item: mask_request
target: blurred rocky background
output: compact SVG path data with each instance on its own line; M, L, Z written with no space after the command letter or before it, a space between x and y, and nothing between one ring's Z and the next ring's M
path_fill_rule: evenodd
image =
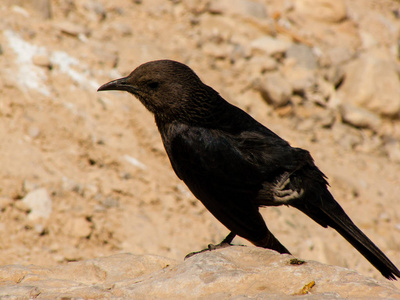
M126 93L96 93L97 87L110 80L127 75L141 63L151 60L169 58L188 64L204 82L220 92L224 98L239 106L292 144L310 151L319 167L329 178L332 193L357 225L381 248L396 265L400 265L400 2L396 0L158 0L1 0L0 8L0 264L23 268L27 265L67 267L68 263L128 252L137 255L156 255L180 262L187 253L204 248L207 244L220 242L228 232L194 197L172 171L152 117L136 99ZM296 257L353 269L364 275L381 280L381 275L335 231L323 228L293 208L262 208L267 225L277 237ZM234 243L243 244L248 242L237 238ZM12 284L6 280L0 285Z

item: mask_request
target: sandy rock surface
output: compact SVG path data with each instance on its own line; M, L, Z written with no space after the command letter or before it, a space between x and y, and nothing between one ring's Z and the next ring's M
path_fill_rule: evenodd
M369 298L400 299L400 291L387 281L382 279L376 280L359 274L351 270L335 266L326 265L313 261L294 261L293 256L279 254L270 250L238 246L199 254L181 262L157 256L148 255L116 254L111 256L69 263L64 266L49 267L25 266L12 265L0 267L0 275L8 284L0 290L0 297L10 295L17 297L50 298L84 298L117 297L140 299L329 299Z
M154 259L154 272L166 264L182 260L187 253L204 248L207 244L220 242L228 232L193 196L172 171L152 117L136 99L126 93L96 93L97 88L106 81L127 75L142 62L164 58L175 59L191 66L204 82L219 91L223 97L240 107L295 146L309 150L320 168L329 178L332 193L357 225L379 246L396 265L400 266L400 90L399 70L400 4L394 0L326 0L306 1L248 0L222 1L200 0L165 1L39 0L32 1L2 0L0 7L0 265L13 270L11 274L29 274L34 270L67 270L73 261L82 267L88 261L128 252L136 259L126 259L134 265L137 259L148 262L154 255L167 258ZM353 269L361 274L381 280L381 275L335 231L321 227L293 208L280 207L261 209L270 231L297 257ZM7 295L20 295L21 290L31 291L28 285L1 279L1 287L11 291ZM52 293L63 286L79 286L72 278L63 278ZM83 284L82 288L103 294L103 290ZM236 238L234 243L247 244L244 240ZM173 264L180 267L188 266L186 262ZM299 289L309 282L298 282ZM279 296L286 292L274 290Z

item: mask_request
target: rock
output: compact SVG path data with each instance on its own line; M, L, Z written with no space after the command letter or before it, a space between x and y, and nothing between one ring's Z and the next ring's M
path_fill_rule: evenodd
M12 265L0 267L0 297L14 297L27 298L39 295L43 298L105 298L168 299L229 299L322 299L371 298L400 299L400 291L387 281L368 278L348 269L326 265L312 261L307 261L301 264L291 264L292 256L279 254L270 250L252 247L242 247L236 246L199 254L180 262L157 256L145 255L120 254L83 261L68 263L68 265L45 268L31 265L27 266Z
M367 31L363 30L360 30L359 33L361 39L362 45L364 49L369 49L379 45L378 41L376 40L374 36Z
M304 68L313 70L317 68L318 67L318 63L316 58L313 52L312 48L302 44L293 44L287 49L286 54L286 58L292 58L296 60L298 66L300 66Z
M344 46L340 45L338 46L330 47L327 51L327 55L329 59L330 65L335 66L343 64L351 60L354 56L354 51Z
M250 42L250 46L252 51L254 54L261 53L266 54L272 56L276 55L280 55L288 51L292 44L290 41L282 39L278 39L270 36L264 36L262 37L254 40Z
M264 100L275 107L285 106L289 102L292 92L292 88L285 78L278 72L270 72L265 74L262 78L255 83L256 88L261 94Z
M30 126L29 126L28 130L28 134L30 138L34 139L38 137L39 136L41 132L39 127L32 125Z
M306 90L314 86L316 82L315 72L312 70L299 65L297 63L294 59L287 59L281 71L282 74L291 87L293 91L299 94L304 94Z
M347 17L346 7L343 0L295 0L295 11L306 18L310 18L321 21L333 23L339 22L343 20Z
M268 56L252 56L248 62L246 67L250 70L249 73L253 75L257 75L270 71L276 70L278 66L278 64L276 60Z
M100 21L104 20L106 17L106 11L102 3L98 1L94 0L91 0L84 3L84 7L87 11L88 12L87 15L89 15L93 20Z
M338 90L338 98L344 103L350 103L356 106L368 109L371 112L386 116L397 117L400 111L400 82L396 68L396 64L388 59L381 58L372 54L366 53L359 58L349 63L345 71L345 78L343 83Z
M368 128L374 131L377 131L381 123L381 120L379 116L365 109L352 105L348 103L345 103L340 106L340 111L343 121L356 127L361 128Z
M69 218L69 219L65 221L65 223L63 227L63 233L64 231L66 235L73 237L81 238L85 238L89 236L91 234L92 230L92 223L87 220L87 219L83 217L78 217L80 218Z
M385 144L385 149L391 161L396 163L400 163L400 142L398 141L393 140L386 143Z
M50 69L52 66L50 59L48 55L34 55L32 59L33 65L34 63L37 67L38 66Z
M265 19L267 17L267 13L266 8L264 4L252 1L246 0L214 0L209 3L208 11L211 13L218 14L238 15L241 16L261 19Z
M51 1L49 0L33 0L29 1L13 1L16 2L23 7L29 10L30 11L34 11L34 13L44 19L51 19L52 17L52 12Z
M343 68L338 66L333 65L332 67L325 69L319 70L319 74L321 74L325 80L326 80L335 87L338 87L343 81L345 74Z
M363 143L363 138L359 130L356 129L342 123L338 122L336 122L334 128L333 126L332 134L333 140L346 150L350 150Z
M45 188L40 188L28 193L21 201L30 209L29 215L29 219L34 220L42 218L47 219L50 215L52 211L52 201Z
M52 17L52 9L51 0L34 0L30 3L32 3L32 6L41 17L45 19L51 19Z
M131 24L127 24L122 22L114 22L116 23L112 23L110 27L115 33L121 36L130 36L132 35L132 31Z
M80 36L81 35L88 35L89 33L88 29L76 23L72 23L67 21L62 21L64 22L56 22L54 26L63 33L76 37Z
M221 44L209 43L205 43L202 48L204 53L213 57L217 59L223 59L228 57L232 51L232 47L229 46L231 45Z

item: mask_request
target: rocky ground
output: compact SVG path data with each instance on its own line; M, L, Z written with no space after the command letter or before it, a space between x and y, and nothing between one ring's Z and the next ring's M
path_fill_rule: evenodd
M28 266L8 266L0 267L0 274L3 282L8 283L0 289L0 298L11 295L15 298L25 297L50 299L55 298L62 299L81 298L85 299L112 298L147 299L292 299L400 299L400 291L385 279L377 280L361 275L354 271L336 266L325 265L314 261L298 262L288 255L281 255L273 251L252 247L241 247L238 246L197 255L183 262L153 255L116 254L110 256L70 263L65 266L48 267Z
M176 177L169 164L152 117L136 99L125 93L95 93L102 83L126 75L139 64L153 59L170 58L186 63L209 85L295 146L308 149L321 169L329 178L332 192L352 219L396 264L400 267L400 82L399 78L400 2L393 0L260 0L112 1L90 0L3 0L0 4L0 196L0 264L22 268L26 265L68 267L68 263L128 252L137 255L150 254L181 261L186 253L204 248L208 243L218 243L228 231L213 218ZM262 212L270 229L296 257L354 269L364 275L380 279L380 274L339 235L331 229L324 229L293 208L265 208ZM246 244L245 240L235 239L235 243ZM11 283L3 280L3 287Z

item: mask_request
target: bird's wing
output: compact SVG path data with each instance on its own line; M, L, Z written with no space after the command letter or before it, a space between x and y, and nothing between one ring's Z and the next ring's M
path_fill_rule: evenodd
M240 134L236 135L223 134L217 130L196 127L179 124L174 126L162 134L164 144L172 165L179 178L183 180L193 193L220 222L233 232L251 241L257 241L265 236L267 228L258 210L258 205L254 200L263 183L267 168L260 168L257 164L258 151L267 150L281 152L265 156L265 163L271 163L271 169L273 173L286 164L267 160L274 160L286 151L277 147L267 148L258 141L259 147L254 147L257 143L255 138L252 146L244 142Z

